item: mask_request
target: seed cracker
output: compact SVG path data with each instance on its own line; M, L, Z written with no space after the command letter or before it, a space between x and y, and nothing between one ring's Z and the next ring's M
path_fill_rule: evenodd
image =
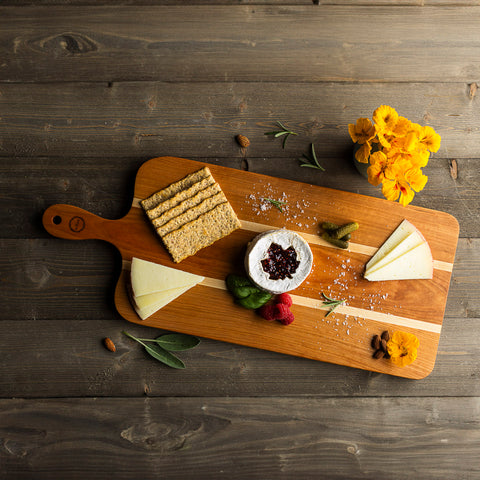
M240 221L238 219L230 204L227 202L219 205L196 219L169 233L162 237L162 239L173 259L177 264L187 257L193 255L201 249L210 245L241 227Z
M152 223L155 228L161 227L174 218L184 213L189 209L198 205L208 198L221 192L221 189L218 183L215 183L202 190L193 196L184 200L174 207L168 210L156 218L152 219ZM204 214L207 210L199 212ZM194 218L193 216L190 220Z
M200 191L215 183L215 181L211 175L206 178L204 178L197 182L188 188L180 191L170 198L160 203L152 209L146 211L148 217L152 220L156 218L168 210L178 205L179 203L188 198L191 197Z
M157 233L162 237L171 232L181 227L187 223L197 219L201 215L206 213L214 208L219 204L227 202L227 199L222 191L217 194L209 197L197 205L187 210L169 221L156 229Z
M204 167L201 169L188 175L182 179L169 185L165 188L145 199L140 202L145 211L152 209L160 203L172 197L180 191L190 187L195 183L204 178L206 178L211 175L210 171L208 167Z

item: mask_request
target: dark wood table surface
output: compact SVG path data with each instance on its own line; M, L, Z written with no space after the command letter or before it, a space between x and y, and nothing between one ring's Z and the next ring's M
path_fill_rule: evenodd
M266 1L78 0L4 0L0 7L0 246L0 479L480 479L480 224L479 220L480 104L480 5L479 1L395 0ZM435 369L425 380L410 380L203 339L197 348L181 355L188 367L181 372L159 364L120 332L125 329L137 336L154 337L159 331L125 322L115 310L113 295L121 258L111 245L94 240L75 242L53 238L41 227L42 212L53 203L69 203L110 219L122 217L130 207L136 170L148 159L166 154L379 197L380 190L368 184L353 168L347 126L382 104L390 105L412 121L431 126L442 136L442 146L427 165L428 186L414 198L413 205L445 211L459 219L460 235ZM280 141L263 135L280 119L300 135L290 138L283 150ZM298 159L312 141L326 172L300 168ZM239 132L250 138L251 146L243 151L234 140ZM117 344L116 354L108 351L101 341L108 336Z

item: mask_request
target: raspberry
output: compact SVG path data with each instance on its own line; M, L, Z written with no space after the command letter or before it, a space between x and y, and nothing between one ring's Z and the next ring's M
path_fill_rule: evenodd
M276 304L271 304L262 306L258 311L261 316L268 321L272 321L276 320L280 321L283 325L288 325L293 322L294 316L287 305L282 303L278 303Z
M276 303L280 303L288 306L289 307L291 306L293 302L291 296L287 293L283 293L279 295L278 295L276 299Z
M277 319L278 317L278 312L276 307L278 306L274 305L264 305L258 310L259 314L265 319L269 321L273 321Z
M279 320L283 318L288 314L290 313L290 309L289 308L286 304L280 303L275 304L275 305L277 312L276 318L275 319Z
M289 311L287 315L279 320L283 325L287 325L291 324L294 320L294 316L292 312Z

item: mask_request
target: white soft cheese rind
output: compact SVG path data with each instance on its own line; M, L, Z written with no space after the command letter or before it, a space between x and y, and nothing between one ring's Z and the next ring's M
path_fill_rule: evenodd
M245 268L252 282L261 289L274 294L280 294L297 288L308 276L311 270L313 262L313 254L307 242L298 233L285 229L266 231L259 235L252 240L248 246L245 258ZM284 249L291 247L295 249L299 266L291 278L273 280L269 278L269 273L264 271L261 262L268 257L268 251L272 243L276 243Z
M424 242L400 256L396 258L389 263L368 274L365 274L365 278L370 281L402 280L417 279L429 279L433 278L433 260L430 248L428 243Z

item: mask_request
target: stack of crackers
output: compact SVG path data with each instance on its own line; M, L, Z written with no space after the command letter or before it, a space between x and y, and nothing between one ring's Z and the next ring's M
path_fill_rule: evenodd
M173 259L177 263L228 235L241 226L240 222L219 185L214 179L208 167L204 167L154 194L140 202L142 206Z

